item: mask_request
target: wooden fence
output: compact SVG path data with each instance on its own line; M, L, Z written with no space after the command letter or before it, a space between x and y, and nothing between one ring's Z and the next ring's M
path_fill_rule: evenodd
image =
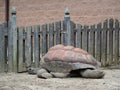
M60 21L53 23L41 25L36 25L28 27L17 27L16 22L16 13L15 9L13 9L10 21L9 28L6 28L6 24L0 24L0 72L21 72L26 71L26 68L30 66L35 67L39 67L40 63L39 62L41 59L43 55L45 55L49 48L55 45L60 44L68 45L72 45L76 47L81 48L87 51L91 54L99 61L102 63L102 66L120 65L120 46L119 48L120 40L120 32L119 21L117 20L109 19L111 20L106 20L102 23L100 23L96 25L87 26L83 26L80 24L76 24L70 20L69 12L68 9L65 13L65 17L63 21Z

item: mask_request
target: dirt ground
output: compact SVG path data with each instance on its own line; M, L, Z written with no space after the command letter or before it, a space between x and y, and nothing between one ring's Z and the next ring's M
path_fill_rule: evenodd
M104 78L102 79L93 79L77 78L67 78L61 79L57 78L47 79L42 79L36 77L38 76L34 75L30 75L26 73L17 74L13 73L4 74L0 74L0 90L120 90L120 69L116 69L112 70L104 70L106 74Z

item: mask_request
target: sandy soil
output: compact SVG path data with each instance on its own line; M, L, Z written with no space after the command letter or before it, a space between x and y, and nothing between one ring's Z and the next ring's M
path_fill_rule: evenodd
M106 74L107 75L103 78L105 79L92 79L76 78L67 78L61 79L57 78L47 79L42 79L36 77L38 76L34 75L29 75L26 73L18 74L12 73L4 74L0 74L0 90L120 90L120 70L115 69L113 70L104 70Z

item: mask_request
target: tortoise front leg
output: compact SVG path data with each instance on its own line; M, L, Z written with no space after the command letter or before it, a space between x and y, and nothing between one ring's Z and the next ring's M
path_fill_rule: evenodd
M52 78L54 76L52 74L47 71L48 70L41 68L43 69L38 70L37 73L37 77L47 79L48 78Z

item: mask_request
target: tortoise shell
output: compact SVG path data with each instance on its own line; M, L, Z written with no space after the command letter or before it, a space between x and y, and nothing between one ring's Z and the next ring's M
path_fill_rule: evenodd
M57 71L68 72L72 70L87 68L95 69L95 68L100 66L100 63L97 61L96 60L94 57L84 50L79 48L76 48L72 46L57 45L52 47L48 50L48 51L43 58L44 62L43 64L42 62L42 66L50 71L55 71L53 72Z

